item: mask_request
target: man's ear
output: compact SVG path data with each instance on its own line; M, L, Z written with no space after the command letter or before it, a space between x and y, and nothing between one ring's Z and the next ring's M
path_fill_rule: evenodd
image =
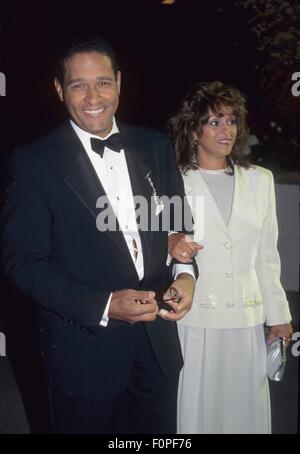
M117 74L117 79L118 93L120 96L121 84L121 71L118 71Z
M61 101L64 102L63 89L61 84L59 80L57 79L59 78L55 78L54 81L55 88L58 95Z

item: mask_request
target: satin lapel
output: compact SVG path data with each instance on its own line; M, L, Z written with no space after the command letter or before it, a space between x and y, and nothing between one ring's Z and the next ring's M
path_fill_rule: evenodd
M96 208L96 203L98 198L105 195L103 187L88 157L83 149L76 155L72 166L65 177L65 182L72 190L89 211L91 215L96 218L99 213L99 209Z
M135 144L125 135L120 127L124 144L125 154L132 190L133 196L142 196L146 199L147 203L148 222L150 222L150 210L149 210L151 202L151 187L144 177L151 171L141 158L143 156L143 152L139 148L137 144ZM151 247L150 249L152 235L151 232L151 227L145 231L139 229L139 233L143 250L144 272L148 271L149 260L151 253Z
M255 198L254 191L251 191L251 187L249 177L247 174L248 170L235 165L234 169L235 175L235 181L234 196L231 217L228 226L229 231L233 231L232 230L238 220L240 226L241 219L243 215L247 212L247 218L250 219L252 215L255 216L255 211L254 202Z
M66 152L70 157L70 150L72 150L73 162L71 160L69 168L64 181L76 195L82 204L86 207L89 212L95 219L95 227L96 225L96 219L101 211L101 208L97 208L96 205L98 198L106 195L102 185L82 145L75 132L71 131L66 144ZM116 221L117 231L106 230L105 232L124 254L128 255L128 249L123 234L119 230L119 226L117 220ZM115 216L111 205L109 204L108 208L110 216L115 220Z

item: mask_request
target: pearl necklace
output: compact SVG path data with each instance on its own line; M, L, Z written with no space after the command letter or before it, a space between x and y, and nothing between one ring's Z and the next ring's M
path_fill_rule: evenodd
M232 169L228 166L227 168L221 169L204 169L200 167L197 168L201 171L199 172L201 172L209 174L220 174L229 173L231 170Z

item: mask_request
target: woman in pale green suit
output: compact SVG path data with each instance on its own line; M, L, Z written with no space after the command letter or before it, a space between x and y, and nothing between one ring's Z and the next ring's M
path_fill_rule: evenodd
M277 250L277 226L273 176L269 170L249 164L243 156L243 152L247 129L245 120L246 112L245 99L237 89L219 82L197 84L184 99L177 113L169 119L168 127L174 142L178 163L182 171L186 193L191 202L195 226L194 242L186 242L184 235L176 234L170 235L169 244L170 255L186 264L194 254L199 240L204 248L195 255L199 273L192 309L179 323L179 332L185 364L180 377L178 400L178 433L270 433L270 406L266 364L266 352L264 324L269 326L268 341L282 335L287 346L292 332L290 312L284 291L280 283L280 261ZM204 213L196 210L192 200L200 196L204 197ZM204 224L204 238L198 238Z

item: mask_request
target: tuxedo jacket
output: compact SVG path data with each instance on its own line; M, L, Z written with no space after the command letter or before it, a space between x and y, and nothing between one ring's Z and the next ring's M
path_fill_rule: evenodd
M165 289L172 280L166 263L168 231L140 231L144 264L144 278L140 282L123 235L120 231L99 231L96 226L96 219L100 212L96 205L96 199L106 194L80 141L68 121L47 136L16 151L12 157L11 177L3 219L2 246L3 265L6 276L25 294L39 304L41 321L41 349L49 382L63 391L74 395L98 398L113 396L121 392L126 386L131 369L134 353L134 324L110 319L107 327L99 326L110 292L122 289L155 290ZM170 141L164 134L154 130L118 125L124 146L133 195L142 195L150 201L154 191L157 196L184 196L183 182L175 162ZM182 366L182 358L178 340L176 324L159 318L145 325L154 352L163 373L168 377L176 376ZM151 175L151 185L146 176Z
M200 241L204 248L198 253L196 260L199 271L199 276L191 310L180 323L191 326L214 329L251 327L265 322L269 325L289 323L291 319L287 299L280 282L280 262L277 246L278 232L273 174L268 170L258 166L253 166L248 169L234 165L234 192L231 216L227 226L205 181L198 170L189 171L183 178L187 197L191 202L196 196L203 196L204 212L193 209L195 239Z

